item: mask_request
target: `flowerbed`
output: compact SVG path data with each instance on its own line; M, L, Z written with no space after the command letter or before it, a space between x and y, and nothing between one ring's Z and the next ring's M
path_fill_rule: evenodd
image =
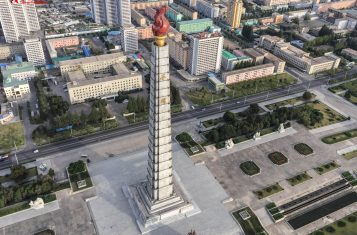
M280 152L273 152L268 155L269 159L275 164L277 165L281 165L287 163L288 161L288 159Z

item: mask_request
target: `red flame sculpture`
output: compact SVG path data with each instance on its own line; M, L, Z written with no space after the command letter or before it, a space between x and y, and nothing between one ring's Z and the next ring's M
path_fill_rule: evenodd
M165 18L165 14L168 8L168 6L163 6L163 7L156 11L156 13L154 19L154 23L152 26L152 30L154 35L157 36L165 36L169 30L170 24L166 17Z

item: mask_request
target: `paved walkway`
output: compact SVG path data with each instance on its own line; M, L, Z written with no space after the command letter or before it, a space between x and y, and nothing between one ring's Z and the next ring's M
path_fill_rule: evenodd
M29 209L22 211L9 215L2 217L0 217L0 228L2 228L16 223L30 219L54 211L60 209L58 201L57 200L52 202L45 205L44 208L36 210L34 209Z
M250 148L261 144L269 142L273 140L279 139L297 133L297 132L293 127L285 129L285 132L281 133L275 132L263 136L258 140L254 140L252 139L241 143L235 144L233 148L229 149L222 149L218 151L219 155L223 157L230 155L235 152Z

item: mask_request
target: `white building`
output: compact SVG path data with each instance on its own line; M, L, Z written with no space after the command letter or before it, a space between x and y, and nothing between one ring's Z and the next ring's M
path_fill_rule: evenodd
M127 24L131 24L131 17L130 0L91 0L92 17L96 23L100 23L105 24L111 26L123 26Z
M138 31L135 27L131 25L126 25L128 26L121 27L121 45L124 52L134 52L138 50Z
M205 32L197 34L190 36L190 49L189 56L191 60L188 70L193 75L201 75L206 74L209 72L216 72L216 73L220 71L222 54L223 47L223 43L224 37L219 33L210 33Z
M34 32L40 30L40 27L37 14L35 5L33 3L23 4L13 4L8 0L0 0L0 20L3 30L5 38L7 43L16 42L22 38L30 36L31 32Z
M196 5L196 9L199 13L205 17L211 18L215 18L219 16L219 10L220 10L218 6L213 5L213 4L208 2L204 0L197 0Z
M43 48L42 42L41 40L37 38L38 39L29 39L25 40L24 45L26 53L27 59L30 62L34 62L32 63L36 66L42 66L46 64L46 61Z

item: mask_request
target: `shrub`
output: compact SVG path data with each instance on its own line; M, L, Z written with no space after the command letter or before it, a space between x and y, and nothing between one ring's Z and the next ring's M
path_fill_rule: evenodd
M334 233L336 231L334 227L330 226L327 226L325 229L326 231L330 233Z
M303 97L304 100L308 100L312 99L312 93L309 92L309 91L305 91L307 92L304 92L302 97Z
M269 194L272 190L272 188L268 187L267 189L266 187L266 190Z
M351 216L348 217L347 220L352 223L356 222L356 216L351 215Z
M337 226L340 227L345 227L346 225L347 224L343 221L341 220L337 222Z
M79 160L79 161L71 163L70 164L68 168L68 172L71 174L73 174L85 171L85 163L81 160Z

